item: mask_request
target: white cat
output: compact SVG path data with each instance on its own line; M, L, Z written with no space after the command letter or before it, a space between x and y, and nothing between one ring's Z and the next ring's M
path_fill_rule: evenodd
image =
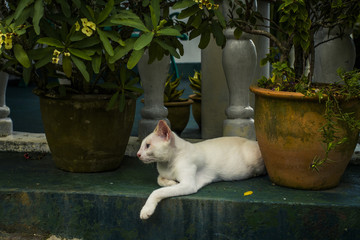
M257 142L238 137L224 137L208 140L193 144L182 139L172 132L164 120L160 120L155 130L143 140L140 148L137 154L138 158L145 163L157 162L157 167L159 174L157 181L162 188L156 190L151 193L141 211L140 216L141 219L147 219L153 214L158 203L165 198L195 193L204 186L212 182L239 180L257 176L265 173L265 167L263 161Z

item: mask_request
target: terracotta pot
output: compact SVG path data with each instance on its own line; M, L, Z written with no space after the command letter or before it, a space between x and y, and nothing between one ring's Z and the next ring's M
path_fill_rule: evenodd
M132 99L127 99L125 109L122 113L117 109L106 111L106 107L111 96L97 95L75 95L65 99L59 99L40 96L40 105L43 123L46 136L51 153L57 167L63 170L73 172L97 172L113 170L119 167L125 152L131 132L135 114L136 100Z
M188 97L193 100L192 111L193 116L200 129L201 129L201 97L200 97L195 94L193 94Z
M168 118L171 124L171 129L180 136L180 135L187 125L187 124L189 120L190 112L190 107L192 103L193 105L193 100L189 99L187 101L177 102L168 102L164 103L164 105L168 110Z
M356 131L350 131L343 123L339 127L339 137L347 136L348 140L345 144L340 145L334 150L329 153L329 161L321 165L318 172L314 170L310 167L315 157L323 158L325 154L323 138L319 130L325 122L323 115L325 111L325 104L319 102L318 97L304 97L301 93L280 92L264 89L253 86L249 89L255 93L255 128L257 138L269 176L272 182L278 185L301 189L325 189L337 186L350 160L354 150L359 133ZM355 112L359 118L359 99L353 99L347 102L340 102L344 112Z

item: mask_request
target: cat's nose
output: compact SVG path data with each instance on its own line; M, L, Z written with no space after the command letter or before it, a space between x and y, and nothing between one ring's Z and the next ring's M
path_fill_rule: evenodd
M141 156L141 155L138 151L137 156L139 159Z

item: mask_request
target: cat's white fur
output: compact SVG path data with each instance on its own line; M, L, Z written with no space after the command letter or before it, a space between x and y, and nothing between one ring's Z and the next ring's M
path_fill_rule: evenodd
M155 130L143 140L140 148L137 154L138 158L145 163L157 162L157 167L159 174L157 181L162 188L156 190L151 193L141 211L140 216L141 219L147 219L153 214L158 203L165 198L195 193L204 186L212 182L221 181L225 181L240 180L260 175L265 173L265 168L257 142L238 137L224 137L208 140L193 144L180 138L170 130L165 121L160 120Z

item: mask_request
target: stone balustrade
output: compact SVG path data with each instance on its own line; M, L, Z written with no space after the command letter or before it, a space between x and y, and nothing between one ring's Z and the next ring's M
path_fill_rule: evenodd
M6 89L8 81L9 76L8 74L4 72L0 72L0 137L4 137L12 134L13 128L13 126L11 118L9 118L10 111L9 107L6 106L6 100L5 102L6 96Z

